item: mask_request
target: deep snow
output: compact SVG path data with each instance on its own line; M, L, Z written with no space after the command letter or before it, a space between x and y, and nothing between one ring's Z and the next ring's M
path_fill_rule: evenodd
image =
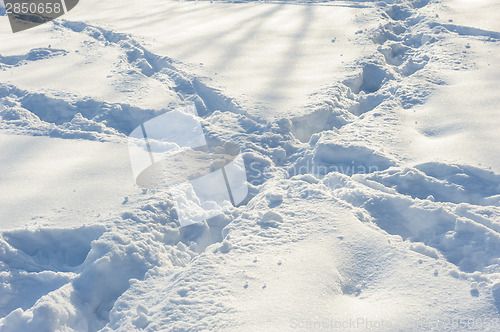
M195 330L353 330L408 331L497 331L500 327L500 158L497 147L500 26L496 18L500 9L495 0L258 2L106 1L86 0L60 19L18 34L11 33L6 16L0 16L0 217L0 331ZM181 227L174 198L167 190L143 190L135 184L126 137L142 123L166 112L195 104L207 138L237 144L243 152L250 192L244 204L198 224Z

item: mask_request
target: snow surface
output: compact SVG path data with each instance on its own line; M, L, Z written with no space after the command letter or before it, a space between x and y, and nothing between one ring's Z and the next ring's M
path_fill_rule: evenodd
M58 138L25 136L8 134L0 132L0 141L2 172L2 190L0 194L0 205L3 221L0 228L5 229L26 224L76 226L95 221L99 216L117 212L115 208L123 202L125 193L139 191L130 180L132 176L131 168L126 166L129 159L128 150L124 144L96 142L84 140L65 140Z
M0 6L0 271L0 331L159 331L237 330L242 331L313 330L442 331L498 331L500 327L500 167L498 118L500 67L500 5L494 0L274 1L107 1L85 0L58 20L14 35ZM204 222L181 227L174 197L166 190L141 189L135 184L126 137L143 123L169 111L195 104L207 138L240 145L247 172L249 195L244 203Z

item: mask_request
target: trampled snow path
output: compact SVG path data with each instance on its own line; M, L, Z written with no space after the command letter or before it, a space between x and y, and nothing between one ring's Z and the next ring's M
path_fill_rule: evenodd
M420 323L445 324L447 319L471 319L479 330L498 330L500 303L499 257L500 247L500 176L487 168L499 171L495 148L484 143L498 138L496 132L483 130L494 123L495 90L481 87L488 104L467 99L485 117L469 132L462 128L471 118L460 104L444 114L436 96L449 99L445 86L453 87L463 74L484 77L485 50L496 52L500 35L486 26L472 28L434 16L448 11L428 1L378 2L328 2L321 11L312 4L162 3L176 26L183 26L179 40L152 40L160 25L143 23L162 18L162 11L145 13L136 20L127 19L128 12L110 17L122 3L113 4L109 10L92 2L18 41L6 34L0 37L8 49L0 51L0 113L3 131L105 142L76 142L73 148L96 149L96 158L87 157L82 173L107 163L101 156L123 142L126 135L141 122L174 107L194 101L205 118L208 135L241 145L252 185L249 203L202 224L180 229L168 193L140 191L127 184L101 194L113 198L95 208L96 220L77 227L75 215L89 213L84 207L58 215L44 212L52 226L41 225L3 231L0 240L0 325L2 330L172 330L292 330L318 321L341 322L360 319L381 324L380 330L429 330ZM291 52L298 56L284 67L279 56L267 64L258 46L273 27L273 14L277 24L284 24L286 16L303 18L270 41L283 57ZM126 155L118 152L105 173L90 175L83 184L67 179L67 186L102 187L102 180L122 184L128 171L118 172L112 169L129 167ZM209 48L211 40L188 26L198 20L211 27L210 15L228 24L206 32L221 45ZM18 197L29 197L29 193L15 193L14 182L34 192L30 177L23 184L22 171L1 181ZM261 92L297 61L297 70L264 97ZM464 148L458 153L443 155L449 148L430 150L438 137ZM346 49L344 61L334 57L321 41L328 36L328 44ZM39 138L52 152L66 145L57 138ZM222 55L211 51L233 51L227 69L216 67ZM241 80L261 65L263 72L251 85ZM332 15L341 15L347 29L324 23ZM82 20L91 6L101 8L89 23ZM314 75L327 67L332 71L342 66L346 69L331 76ZM305 34L300 33L309 16L318 18ZM53 184L46 197L61 204ZM498 69L493 62L489 81L498 82ZM8 218L27 218L10 208ZM243 40L239 48L224 47L235 40ZM47 69L54 65L62 71L56 76ZM296 46L311 43L311 53ZM478 131L485 132L484 138L470 139ZM299 97L286 102L283 97L298 93ZM43 90L33 77L46 80ZM1 164L13 169L11 161L3 159ZM186 46L168 48L187 39ZM441 127L431 122L439 115ZM297 86L301 76L305 79L304 87ZM141 1L130 8L145 8ZM63 226L65 214L72 224ZM193 56L190 46L201 51ZM479 78L469 83L478 87ZM246 29L236 29L245 21ZM27 143L37 138L23 137ZM446 123L452 115L458 120Z

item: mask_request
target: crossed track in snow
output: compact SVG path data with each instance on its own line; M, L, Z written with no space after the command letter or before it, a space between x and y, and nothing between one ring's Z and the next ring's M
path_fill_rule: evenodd
M130 36L80 22L63 21L55 24L58 28L86 34L122 50L129 64L147 77L173 83L173 88L184 102L194 102L209 124L208 129L212 135L231 135L224 125L236 128L238 133L230 138L242 143L247 150L246 158L250 162L259 162L261 178L254 185L254 190L287 167L293 167L310 153L314 159L314 149L297 142L295 137L306 143L316 134L354 124L364 114L382 109L385 103L396 103L407 109L424 102L436 85L442 83L430 72L417 76L431 60L432 47L439 47L439 30L443 28L464 34L500 39L495 33L471 30L449 25L438 25L416 12L430 1L416 1L379 7L381 17L388 21L370 34L373 42L380 45L377 53L352 65L359 69L359 74L317 92L327 100L307 107L312 110L307 114L270 123L246 113L235 100L179 69L171 59L152 53ZM448 164L422 170L400 169L396 171L388 170L358 178L338 176L356 190L332 187L333 194L355 207L362 207L382 231L423 242L436 250L438 256L443 256L466 272L481 271L484 266L476 265L471 261L479 251L494 252L499 243L485 238L498 238L499 228L481 213L479 206L488 206L487 197L480 197L469 206L459 205L455 198L463 194L478 194L465 184L453 188L453 177L464 173L473 180L485 181L492 174L480 173L473 169L450 169ZM21 241L26 241L38 234L37 239L62 244L66 238L80 239L81 232L47 231L3 233L2 249L15 252L21 258L13 262L3 261L6 270L30 271L28 265L38 266L38 271L55 271L59 278L47 292L71 281L76 288L74 294L84 294L83 282L103 264L121 270L102 284L109 285L117 284L109 298L87 304L95 310L98 318L106 321L116 299L128 289L128 281L132 278L142 279L150 268L166 263L155 258L144 242L154 243L153 250L171 251L171 263L181 269L210 244L222 241L221 229L232 221L230 215L211 221L212 225L194 226L191 232L179 230L172 207L151 195L147 203L122 216L115 226L97 231L96 235L85 238L81 255L87 256L77 263L50 262L50 253L41 248L20 246ZM95 114L81 112L92 108L60 99L66 108L96 122L103 120L114 130L110 135L125 134L128 128L133 128L146 117L155 115L153 111L88 100L87 103L101 105L103 112L98 119ZM5 85L0 92L0 97L16 96L22 105L48 122L36 105L22 102L35 94ZM410 232L415 218L404 214L404 208L424 219L438 218L431 227ZM413 178L423 188L420 192L412 192L403 186L400 179ZM108 121L124 110L133 115L129 125ZM12 66L31 59L30 54L19 58L0 58L0 64ZM446 188L450 194L422 201L432 196L433 189L440 186ZM392 193L380 193L379 185L391 186L391 181L400 186ZM448 235L456 247L445 248L439 238ZM141 269L132 273L128 270L137 262L137 256L142 258ZM483 240L487 243L470 251L460 250ZM470 239L459 238L464 230L474 235ZM331 149L344 146L338 142L324 145ZM199 244L198 251L187 247L182 243ZM359 147L343 148L349 153L355 153ZM438 177L443 170L451 171L445 177ZM387 210L389 215L377 215L380 210ZM46 56L64 56L55 51ZM497 205L488 212L499 213ZM328 179L333 184L337 179L334 175ZM432 234L427 233L434 227L439 228ZM382 162L395 162L390 157ZM12 308L4 307L3 315ZM22 309L28 309L35 299ZM160 241L153 234L160 234ZM411 79L414 84L405 84Z

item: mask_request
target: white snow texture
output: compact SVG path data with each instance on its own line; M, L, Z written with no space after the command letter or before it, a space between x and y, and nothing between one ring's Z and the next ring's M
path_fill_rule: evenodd
M500 101L500 3L496 0L335 0L273 1L81 0L74 9L54 21L13 34L3 5L0 12L0 331L7 331L417 331L500 331L500 310ZM220 175L203 184L203 197L195 188L196 180L175 188L141 188L134 180L151 163L144 149L135 160L133 138L144 140L144 123L163 115L169 123L147 129L153 138L170 130L169 142L154 142L152 157L217 141L235 143L241 151L235 171L246 172L247 183L232 206ZM184 107L195 107L197 115L174 113ZM178 164L179 172L193 166Z

